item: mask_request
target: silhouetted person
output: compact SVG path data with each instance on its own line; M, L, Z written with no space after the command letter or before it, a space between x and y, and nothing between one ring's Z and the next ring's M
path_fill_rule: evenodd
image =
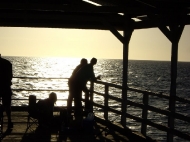
M79 70L80 68L86 65L87 65L87 59L83 58L82 58L79 65L73 70L71 77L70 77L68 82L69 88L69 94L67 102L67 107L69 115L70 115L72 106L72 101L74 97L74 93L73 82L75 80L73 80L76 74Z
M86 60L88 59L82 58L79 65L74 69L70 78L69 81L70 82L80 68L86 65L87 65L88 61Z
M13 76L12 71L12 64L7 60L1 57L1 53L0 56L0 97L2 98L2 102L4 109L5 109L8 120L8 129L13 128L13 124L11 120L11 103L12 89L11 91L12 79Z
M94 80L94 81L101 78L99 77L101 76L95 77L93 66L97 63L97 59L96 58L92 58L89 64L88 64L84 66L77 72L73 78L73 88L75 107L75 115L77 118L78 116L80 120L81 119L82 113L82 91L87 92L88 92L87 95L88 93L89 95L89 91L86 85L89 80Z
M43 100L39 100L37 103L37 107L39 114L39 125L47 127L51 127L54 120L53 112L54 110L54 104L55 104L57 100L57 96L56 93L53 92L49 94L49 97Z

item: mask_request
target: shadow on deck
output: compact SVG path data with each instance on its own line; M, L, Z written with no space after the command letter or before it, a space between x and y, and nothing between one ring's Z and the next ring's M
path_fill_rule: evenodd
M3 128L4 136L2 140L0 141L5 142L93 142L120 142L118 141L127 142L151 142L155 140L153 140L145 137L128 129L123 129L122 126L117 125L107 122L102 119L98 117L95 117L95 121L94 130L93 134L90 134L83 131L71 130L66 133L62 132L60 134L58 130L39 129L38 127L34 127L35 132L28 130L26 133L27 123L27 112L23 111L16 111L12 112L12 120L14 124L14 128L10 131L6 132L7 124L7 119L5 115L4 119L4 123ZM58 113L55 114L58 115Z

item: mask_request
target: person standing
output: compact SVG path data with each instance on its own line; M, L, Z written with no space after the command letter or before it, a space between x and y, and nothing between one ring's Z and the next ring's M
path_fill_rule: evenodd
M85 93L89 94L89 91L86 85L89 80L94 80L94 81L101 78L100 77L100 76L95 77L93 66L97 63L97 59L96 58L92 58L89 64L86 65L81 68L80 68L73 78L73 88L75 107L75 116L78 116L80 119L82 115L82 91L87 92Z
M11 103L12 89L11 91L12 79L13 75L12 70L12 64L7 60L1 57L1 53L0 55L0 96L2 99L2 104L4 109L5 109L8 120L8 129L9 129L13 128L13 124L11 118Z
M74 89L72 88L73 86L73 81L76 74L80 69L82 67L86 65L87 65L88 61L86 60L88 59L82 58L79 65L73 70L71 77L70 77L68 82L69 88L69 94L67 102L67 108L69 115L70 115L72 107L72 101L74 97L74 91L73 93Z

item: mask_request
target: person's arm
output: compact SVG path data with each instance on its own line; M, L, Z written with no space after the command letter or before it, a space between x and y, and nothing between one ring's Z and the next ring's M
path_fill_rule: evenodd
M91 79L91 80L96 81L97 80L101 80L101 75L97 75L99 76L95 77L94 71L92 76L93 76Z

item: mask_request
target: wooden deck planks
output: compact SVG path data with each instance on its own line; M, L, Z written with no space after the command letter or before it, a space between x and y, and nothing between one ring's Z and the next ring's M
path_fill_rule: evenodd
M14 124L12 131L7 131L6 133L7 124L7 120L6 116L4 116L4 120L3 131L5 135L3 139L2 138L2 142L133 142L133 138L135 142L141 138L134 138L134 135L130 137L127 137L131 135L125 135L125 133L118 132L120 128L119 127L117 132L117 128L111 127L106 129L102 132L106 127L107 123L103 123L97 119L96 123L94 126L94 131L93 135L85 133L82 131L75 131L71 133L62 133L60 136L58 131L54 131L44 130L42 131L36 127L32 128L37 131L34 131L36 132L28 130L26 133L27 123L27 112L22 111L24 112L12 112L12 120Z

